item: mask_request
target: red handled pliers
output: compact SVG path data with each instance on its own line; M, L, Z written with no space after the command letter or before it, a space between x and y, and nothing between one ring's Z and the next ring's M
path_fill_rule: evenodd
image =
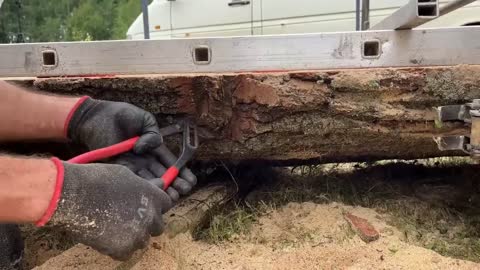
M166 172L162 175L161 180L163 180L163 189L166 190L178 175L181 168L192 158L195 151L198 147L198 139L196 127L185 120L182 124L176 124L160 129L160 134L163 136L167 136L184 131L183 132L183 141L182 152L180 156L173 165L168 168ZM68 162L76 164L85 164L108 158L131 151L138 140L140 136L137 136L119 143L106 147L94 150L80 155L68 160Z

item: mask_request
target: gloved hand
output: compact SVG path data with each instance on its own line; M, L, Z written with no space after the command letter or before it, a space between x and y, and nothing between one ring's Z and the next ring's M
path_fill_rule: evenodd
M121 260L126 259L136 250L146 246L151 235L158 236L163 232L164 224L161 215L171 208L172 202L169 196L163 191L137 176L127 168L119 165L103 164L95 164L79 165L67 163L54 158L53 161L57 167L57 179L55 192L50 205L44 216L36 223L39 227L49 222L53 225L62 227L81 243L88 245L102 253Z
M162 189L164 188L163 183L160 179L166 171L168 169L159 162L158 159L154 154L137 155L133 153L126 153L114 159L114 163L123 165L131 170L141 177L148 180L148 181ZM180 174L166 191L167 193L174 202L178 200L180 196L187 194L196 183L196 176L187 168L183 168L180 172ZM194 179L193 183L184 179ZM168 162L163 164L169 164Z
M82 144L87 147L90 151L112 145L118 143L136 136L140 136L140 138L134 147L133 153L121 155L112 161L115 163L125 165L138 175L145 178L160 177L160 168L164 167L168 167L173 164L165 164L165 159L159 151L152 151L161 145L163 141L155 118L152 114L141 109L133 105L126 103L97 100L87 97L83 97L72 110L67 120L65 127L66 136L76 143ZM197 177L187 169L181 171L179 179L177 178L167 192L174 200L178 200L179 194L183 195L188 193L197 182Z

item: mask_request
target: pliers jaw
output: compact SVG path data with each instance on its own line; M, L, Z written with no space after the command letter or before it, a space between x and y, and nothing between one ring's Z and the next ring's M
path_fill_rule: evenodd
M175 165L179 168L183 167L193 156L199 144L197 129L196 125L192 124L189 120L184 120L182 124L183 126L183 130L182 151Z
M480 99L474 99L471 103L467 103L463 105L450 105L438 107L436 108L437 114L437 121L441 123L445 122L454 121L463 122L470 126L470 135L440 136L434 137L434 140L441 151L458 150L465 152L475 159L480 159Z

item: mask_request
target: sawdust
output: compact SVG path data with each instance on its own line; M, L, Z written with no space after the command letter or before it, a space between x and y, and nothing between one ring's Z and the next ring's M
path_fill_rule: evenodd
M24 269L30 269L45 262L51 258L60 255L67 249L74 246L74 241L63 231L56 228L47 226L42 228L38 228L32 225L24 225L20 227L24 238L25 249L24 252Z
M87 247L79 245L48 261L36 269L262 269L480 269L479 222L480 205L478 180L480 171L478 165L469 164L466 159L436 159L410 162L384 161L375 164L333 164L277 170L258 169L259 173L255 174L253 169L247 170L243 167L231 171L241 185L239 190L246 190L241 205L236 204L210 208L204 200L211 197L207 187L200 189L181 205L171 221L187 220L185 227L170 221L171 226L185 229L173 230L152 240L148 248L139 252L127 262L118 262L100 254ZM381 235L378 239L366 244L350 226L345 217L347 213L366 220ZM206 217L202 222L193 224L188 220L202 215ZM250 186L246 181L256 183L270 179L262 185ZM225 175L208 175L211 180L217 178L224 179ZM195 228L193 236L189 232Z
M394 227L387 225L383 216L371 209L348 206L337 203L323 205L306 202L304 203L290 203L276 210L273 210L259 218L248 235L239 235L229 241L219 244L211 244L201 241L194 241L189 233L184 233L171 238L164 236L153 239L148 249L135 255L130 261L122 263L101 255L84 246L78 246L49 261L36 269L156 269L332 269L453 269L478 269L480 264L444 257L430 250L408 244L401 240L401 233ZM381 233L380 239L368 244L362 241L349 227L343 216L346 211L366 219Z

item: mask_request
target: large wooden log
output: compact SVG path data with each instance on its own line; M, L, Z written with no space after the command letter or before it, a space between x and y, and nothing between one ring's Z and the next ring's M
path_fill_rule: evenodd
M439 152L431 137L435 134L466 133L466 128L460 124L449 124L441 128L434 126L434 106L463 103L480 96L480 66L465 66L391 69L364 69L278 73L161 75L91 78L50 78L36 79L33 84L36 89L57 93L89 95L96 98L129 102L144 108L156 115L162 125L167 123L166 119L188 116L194 118L201 129L202 138L197 160L263 160L283 163L328 162L398 158L410 159L432 157L458 153Z

